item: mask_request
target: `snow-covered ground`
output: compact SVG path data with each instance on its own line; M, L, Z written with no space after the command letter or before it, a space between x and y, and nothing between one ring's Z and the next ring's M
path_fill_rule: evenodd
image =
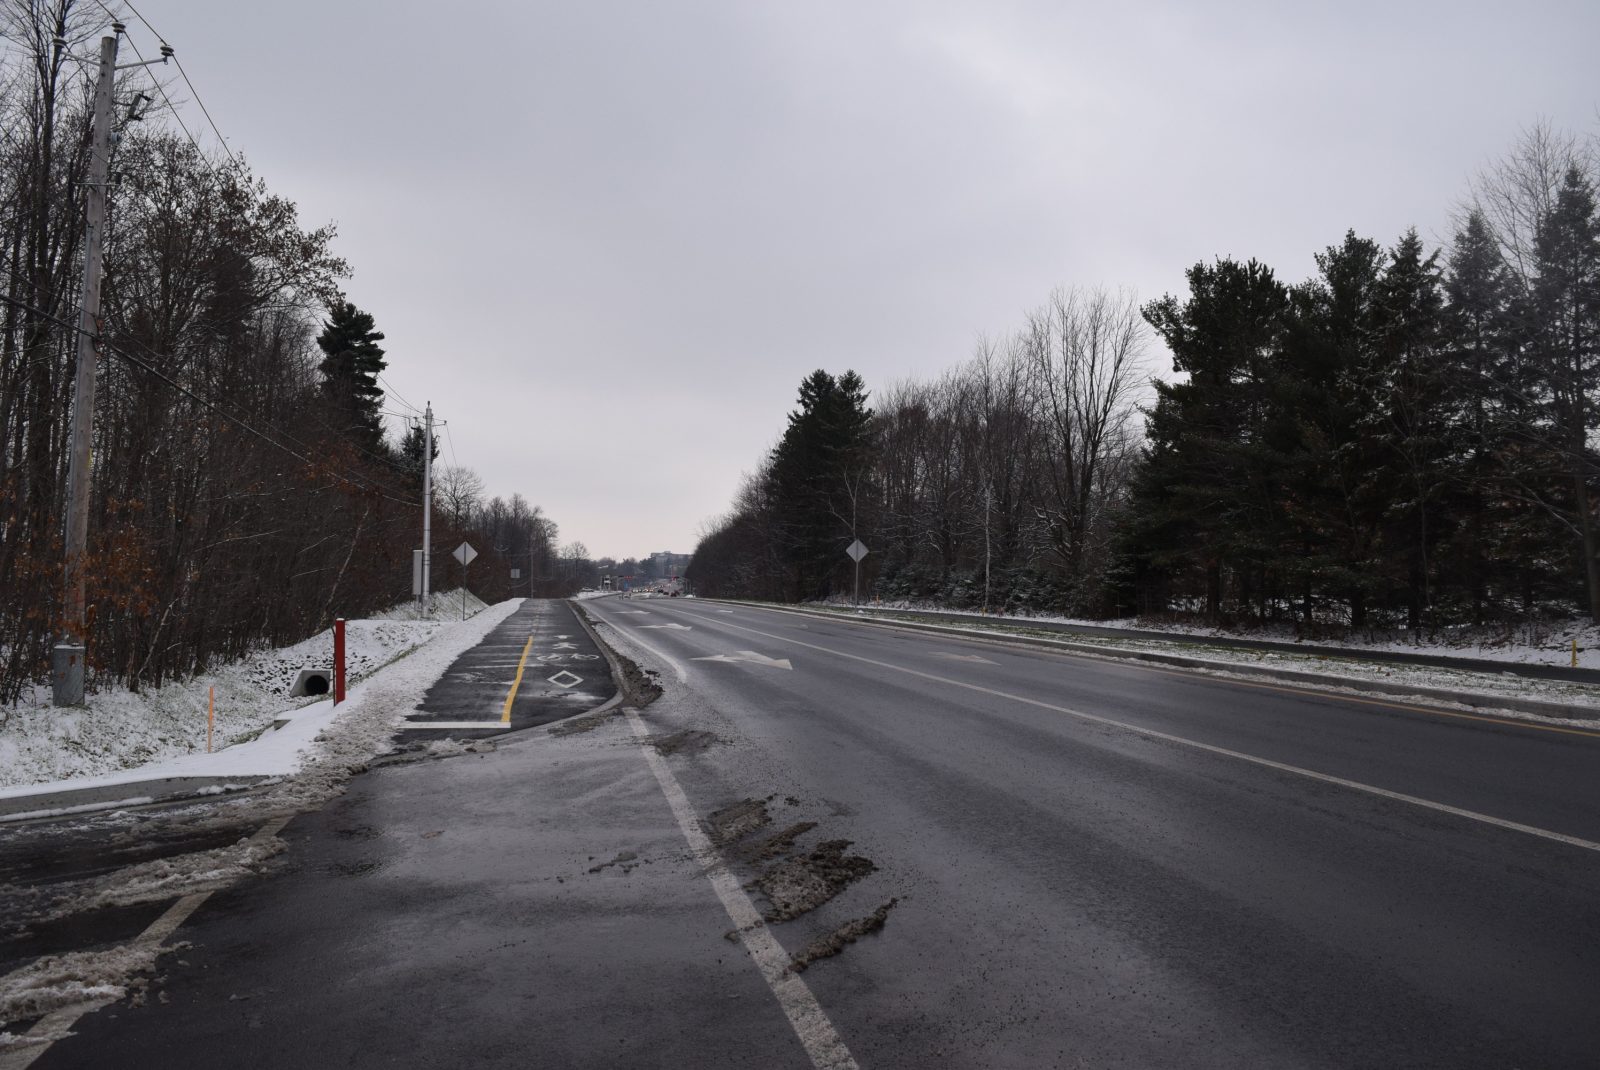
M1301 639L1289 624L1238 629L1135 618L1096 620L1044 614L1008 615L984 614L976 610L950 609L922 603L888 601L862 605L864 610L916 614L936 613L971 617L977 621L1003 622L1011 626L1030 622L1141 630L1197 639L1216 637L1290 643L1374 652L1402 652L1529 664L1571 665L1573 642L1577 642L1577 667L1600 669L1600 627L1585 620L1533 622L1477 628L1462 626L1414 636L1405 632L1373 632L1341 638ZM837 600L812 606L834 610L851 610L850 602Z
M194 753L97 778L109 782L135 782L155 777L265 775L274 778L252 793L158 812L124 811L73 816L70 820L77 828L122 829L122 836L138 838L140 821L164 821L196 830L210 828L255 830L229 845L163 857L78 879L4 888L8 923L29 925L107 907L160 902L217 890L266 869L288 846L278 834L289 817L339 793L348 779L390 748L397 721L415 710L430 686L462 655L518 609L523 599L514 599L481 609L465 621L446 612L439 621L422 621L405 609L361 632L391 638L363 640L365 678L349 690L346 701L335 710L330 701L316 701L298 710L286 725L214 754ZM186 945L166 943L146 933L126 946L45 956L0 977L0 1027L62 1009L100 1006L134 993L136 1000L159 955ZM49 1017L24 1036L0 1028L0 1064L8 1052L38 1046L65 1035L72 1024L54 1025ZM257 679L244 666L254 667L269 682L299 666L293 654L302 644L284 651L265 652L240 664L244 679ZM428 745L418 756L493 749L493 743L444 741ZM271 693L257 698L267 726L286 703ZM68 825L24 827L45 837L59 836ZM0 788L0 798L26 794L39 786ZM204 679L182 686L203 697L208 682ZM410 624L403 634L379 625ZM77 780L53 787L80 787L92 781Z
M1151 628L1143 621L1090 621L1061 617L1023 617L957 613L971 623L928 622L981 632L1029 636L1097 649L1112 657L1140 651L1204 659L1211 670L1229 675L1231 666L1249 666L1379 683L1386 695L1427 697L1428 688L1466 693L1486 698L1474 706L1493 706L1495 698L1556 703L1600 712L1600 686L1515 676L1506 673L1451 667L1416 666L1352 657L1330 658L1311 651L1259 651L1207 643L1212 636L1294 641L1292 634L1240 633L1194 627ZM1579 667L1600 668L1594 645L1600 644L1600 630L1574 624L1555 629L1531 642L1510 638L1493 645L1485 634L1481 646L1442 642L1354 641L1306 644L1377 653L1398 651L1529 664L1570 665L1572 639L1579 638ZM1045 622L1169 631L1170 637L1142 638L1073 633L1029 626ZM862 607L868 615L904 620L931 609L889 605ZM855 614L849 605L812 603L806 609ZM1540 714L1500 708L1509 716L1535 720L1551 720Z
M318 709L331 713L331 701L290 697L289 692L301 668L329 668L333 657L331 629L289 647L262 650L193 679L135 693L120 689L91 693L84 708L65 711L52 708L48 688L40 688L19 706L0 712L0 788L79 778L106 778L135 769L142 775L176 762L176 772L151 774L180 776L239 775L244 770L227 767L239 755L206 754L208 689L215 687L214 752L263 736L284 712L304 708L305 729L318 722ZM424 619L419 604L409 601L372 619L346 622L346 661L352 701L363 679L461 622L461 591L435 594L432 619ZM306 741L280 732L254 749L251 760L261 765L267 751L288 749L276 762L291 769L297 749ZM486 608L483 602L468 594L466 604L469 617ZM193 771L216 767L218 774Z

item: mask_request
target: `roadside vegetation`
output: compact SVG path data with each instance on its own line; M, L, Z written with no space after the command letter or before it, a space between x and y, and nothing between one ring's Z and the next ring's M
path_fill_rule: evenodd
M390 363L372 315L348 303L339 287L351 269L335 252L335 228L305 226L291 201L271 191L240 156L203 150L173 119L145 72L120 77L107 230L88 559L90 686L156 687L265 646L291 645L327 627L333 616L363 617L409 596L412 549L420 545L423 434L415 414L399 412L400 443L387 437L384 413L401 405L380 378ZM67 0L3 0L0 11L0 347L0 715L47 679L49 649L59 626L68 429L73 400L92 67L74 61L110 27L104 7ZM447 555L463 539L482 555L467 578L475 594L490 601L527 593L568 593L577 583L558 563L556 524L519 495L485 501L481 480L461 468L448 471L433 534L438 586L460 582Z
M1537 125L1470 185L1447 249L1430 249L1413 229L1388 246L1352 231L1317 255L1315 276L1290 284L1261 262L1226 257L1188 269L1188 291L1142 304L1125 290L1059 290L1008 337L981 343L971 361L934 380L894 383L871 398L859 375L817 371L806 379L781 440L746 479L728 513L707 526L688 573L697 593L791 601L851 597L854 574L844 549L857 537L872 550L861 567L864 598L1091 618L1200 619L1213 624L1290 626L1303 634L1398 628L1417 632L1581 615L1600 621L1600 216L1595 205L1600 163L1592 141ZM1151 378L1158 340L1172 357L1172 376Z

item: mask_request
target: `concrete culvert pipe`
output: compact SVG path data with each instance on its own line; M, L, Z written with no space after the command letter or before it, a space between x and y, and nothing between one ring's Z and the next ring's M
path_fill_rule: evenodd
M328 695L331 691L332 671L325 669L302 669L290 690L290 695L295 697Z

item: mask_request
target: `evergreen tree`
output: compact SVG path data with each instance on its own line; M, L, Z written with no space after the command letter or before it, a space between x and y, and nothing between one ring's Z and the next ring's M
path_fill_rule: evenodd
M1376 310L1385 256L1379 244L1348 231L1343 241L1317 255L1318 276L1294 288L1283 371L1291 396L1286 402L1287 417L1295 427L1295 444L1285 472L1284 506L1294 524L1294 534L1281 544L1285 572L1307 622L1312 618L1317 598L1338 597L1347 603L1352 624L1363 625L1370 597L1382 588L1381 518L1393 491L1376 420L1382 374L1375 343Z
M1600 622L1600 536L1594 517L1596 458L1590 441L1600 422L1594 395L1600 384L1600 224L1593 185L1577 167L1568 169L1551 211L1540 223L1535 238L1535 274L1529 300L1527 331L1533 357L1544 379L1540 397L1547 452L1568 496L1566 519L1578 533L1578 551L1586 589L1585 604L1592 618Z
M1460 453L1453 468L1452 508L1462 518L1444 547L1453 573L1458 577L1473 624L1485 623L1494 589L1525 590L1533 562L1547 556L1534 550L1528 539L1539 527L1527 510L1501 491L1497 484L1504 476L1509 428L1529 394L1526 362L1519 360L1511 328L1512 285L1492 229L1481 211L1471 211L1455 235L1443 288L1447 297L1446 324L1452 373L1459 381L1461 405L1457 415Z
M380 343L386 336L375 329L374 317L346 301L330 305L330 316L316 342L325 356L319 366L323 379L323 393L338 423L338 428L351 436L364 448L377 451L384 445L380 409L384 392L377 382L378 377L387 366Z
M867 392L861 377L851 370L836 378L819 368L801 383L798 409L789 414L788 425L771 458L768 495L796 599L827 598L851 537L851 518L860 521L859 509L870 499L867 486L873 467L870 433L871 410L866 406Z
M1222 613L1225 577L1234 577L1239 602L1248 604L1260 594L1263 569L1278 540L1282 518L1275 493L1282 446L1275 394L1278 387L1274 366L1283 336L1289 294L1264 264L1223 259L1212 266L1198 264L1189 270L1190 295L1183 304L1170 295L1145 307L1145 317L1173 352L1174 370L1188 374L1187 382L1155 382L1157 401L1146 422L1149 444L1134 489L1134 543L1148 568L1174 576L1203 571L1206 614L1214 620Z
M1377 397L1370 417L1376 422L1375 437L1387 455L1384 466L1390 474L1384 532L1391 582L1404 591L1408 628L1418 630L1431 603L1432 555L1450 520L1440 504L1450 481L1449 464L1457 452L1459 378L1450 375L1443 362L1444 296L1436 252L1426 255L1415 228L1408 230L1389 255L1389 262L1376 288L1373 323Z
M421 423L410 423L400 445L400 464L415 486L420 489L424 473L423 444L425 432ZM434 434L432 438L430 461L437 460L440 452L438 435Z

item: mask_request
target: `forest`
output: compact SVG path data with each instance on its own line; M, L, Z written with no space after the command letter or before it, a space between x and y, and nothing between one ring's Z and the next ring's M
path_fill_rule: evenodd
M1413 229L1387 244L1350 231L1316 255L1314 276L1291 283L1260 261L1223 256L1187 269L1187 291L1142 303L1132 293L1104 288L1060 289L1004 339L982 342L971 360L935 379L892 384L873 395L855 372L810 374L777 444L747 475L727 514L706 525L688 574L700 594L793 601L853 597L854 574L844 549L857 537L872 551L862 564L862 598L1099 618L1186 618L1227 625L1280 624L1307 633L1367 628L1419 631L1583 615L1600 621L1600 453L1600 221L1594 141L1536 123L1500 159L1470 180L1445 249L1430 249ZM1155 376L1157 355L1171 356L1171 375Z
M382 371L390 365L373 317L346 301L339 285L351 269L336 253L334 227L306 227L291 200L272 192L231 149L203 151L150 74L119 74L105 245L88 544L88 652L91 686L152 687L265 644L290 644L327 627L334 616L360 616L410 596L412 547L421 546L422 434L416 410L383 387ZM48 678L50 646L62 627L63 522L78 332L93 65L79 62L110 29L104 8L63 0L7 0L0 8L0 190L0 714ZM468 576L473 591L491 602L516 594L562 594L576 588L575 570L562 564L555 523L520 495L485 500L483 484L467 467L443 467L432 534L437 588L460 582L448 551L465 538L482 554ZM398 444L386 436L384 417L407 429Z

